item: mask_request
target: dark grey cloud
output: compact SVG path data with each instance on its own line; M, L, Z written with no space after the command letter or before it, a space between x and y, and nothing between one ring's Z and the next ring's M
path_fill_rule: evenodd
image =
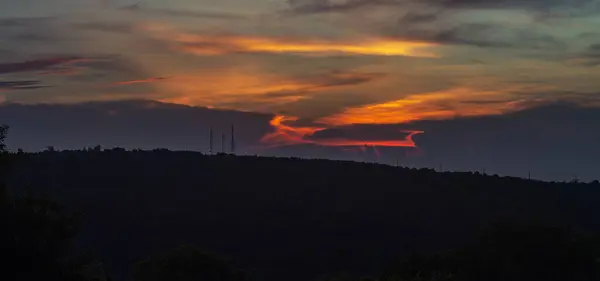
M138 12L150 14L170 16L177 17L200 18L219 19L234 20L247 19L247 17L243 15L233 13L212 11L197 11L185 10L163 9L155 8L144 5L137 3L137 4L126 6L121 8L122 11Z
M166 148L181 150L208 151L208 130L212 126L215 134L229 133L231 124L236 124L236 142L240 153L257 146L261 137L271 130L269 123L273 116L268 114L264 114L193 107L142 100L131 100L127 101L95 102L75 104L41 104L29 105L9 103L0 105L0 121L11 125L11 132L7 144L10 149L22 148L26 150L41 150L48 146L54 146L59 149L78 149L98 145L108 147L141 148L145 149Z
M73 27L86 30L90 30L107 32L118 33L132 33L134 30L134 26L132 23L124 22L86 22L82 23L73 23Z
M55 75L64 76L68 79L79 81L91 81L103 78L117 75L123 78L142 76L139 66L120 56L116 55L91 56L89 57L72 55L68 56L43 57L19 62L14 62L0 63L0 74L27 73L44 76L51 75Z
M21 32L10 36L6 36L5 40L9 40L15 43L23 44L32 43L44 43L63 42L67 40L73 40L73 38L66 37L55 34L50 34L45 32L33 31L28 31L26 32Z
M575 57L576 60L578 65L580 65L590 67L595 67L600 65L600 43L596 43L598 44L593 44L589 46L582 53Z
M470 24L460 24L448 27L421 28L414 25L402 24L387 28L384 33L392 37L400 38L408 40L425 41L443 44L466 45L481 47L523 48L538 49L565 49L566 43L551 35L547 34L539 34L531 30L510 28L491 24L475 23Z
M566 8L571 7L584 7L587 5L595 3L597 0L427 0L426 2L449 8L478 8L501 9L525 8L538 9L542 9L550 7L562 7Z
M20 62L4 63L0 63L0 74L27 72L47 70L53 67L62 66L67 64L71 64L81 62L86 60L85 58L73 56L67 56L63 57L53 57L36 59L25 61Z
M57 20L56 19L55 17L14 17L10 18L0 18L0 28L13 27L23 27L32 25L36 25L43 24L53 21Z
M24 90L29 90L49 87L50 86L41 85L41 81L33 80L23 80L19 81L0 81L0 91Z
M449 120L419 121L408 124L388 125L357 125L326 129L313 135L312 138L320 140L343 138L362 140L402 139L405 135L402 130L421 130L426 133L413 136L419 149L395 148L379 148L382 155L380 162L392 164L399 158L402 165L433 167L437 168L441 164L448 170L478 171L485 167L488 173L497 173L503 175L526 176L529 170L535 178L551 180L568 180L576 176L584 180L597 179L599 172L597 162L600 156L600 108L594 107L584 107L575 104L556 102L541 104L535 107L504 115L461 118Z
M466 45L481 47L546 49L563 50L567 44L553 35L547 34L528 28L517 28L488 23L459 23L453 19L453 9L484 8L532 8L547 2L543 1L527 1L455 0L436 0L418 1L422 5L415 6L416 2L407 0L348 0L344 2L325 0L289 0L290 9L287 13L304 14L331 12L344 12L365 9L370 7L386 5L399 7L403 6L404 14L399 17L396 24L383 27L379 32L384 35L408 40L423 41L443 44ZM547 4L546 9L562 3L566 5L582 5L590 1L585 0L583 4L572 3L565 0ZM447 20L457 23L448 25ZM541 10L532 9L537 13Z
M437 21L440 17L440 12L407 12L407 13L400 17L398 21L400 25L405 24L414 24L429 23Z
M71 41L76 39L70 34L64 32L59 27L60 25L56 18L5 18L0 20L0 41L2 41L4 46L13 49L18 52L22 52L25 50L45 46L41 44L60 44L66 41Z
M446 9L525 9L534 12L541 12L548 15L575 16L587 15L600 11L600 4L595 0L576 0L572 1L566 0L425 0L421 1L405 0L349 0L343 1L321 0L288 0L290 8L288 12L299 14L308 14L334 12L344 12L358 10L368 8L375 6L388 5L403 6L401 5L417 4Z
M344 12L366 8L368 8L377 5L395 5L400 4L404 1L396 0L348 0L343 2L327 0L287 0L291 10L287 11L287 13L298 14L313 14L317 13L340 12Z

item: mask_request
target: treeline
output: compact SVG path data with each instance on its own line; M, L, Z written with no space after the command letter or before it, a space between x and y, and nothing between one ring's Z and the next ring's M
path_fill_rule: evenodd
M427 169L409 169L362 163L223 155L209 156L191 152L105 150L98 147L79 151L57 151L52 149L39 153L0 153L3 188L0 197L3 227L1 232L2 280L133 280L137 281L186 280L219 281L266 280L339 281L528 280L600 280L600 225L596 217L600 207L599 183L552 183L476 173L440 173Z

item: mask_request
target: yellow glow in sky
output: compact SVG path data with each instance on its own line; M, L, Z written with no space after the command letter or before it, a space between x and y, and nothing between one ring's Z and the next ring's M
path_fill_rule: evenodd
M204 35L176 31L164 26L153 26L149 25L142 29L163 40L173 43L173 49L197 55L220 55L234 53L288 53L310 55L346 54L355 55L432 57L438 57L427 48L436 45L431 43L373 38L368 38L360 40L335 41L294 38L264 37L245 35Z

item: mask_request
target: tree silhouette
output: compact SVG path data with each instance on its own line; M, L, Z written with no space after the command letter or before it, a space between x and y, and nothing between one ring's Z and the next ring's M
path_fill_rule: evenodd
M453 280L470 281L485 280L496 281L513 280L517 281L582 280L598 280L600 276L600 264L598 260L600 254L597 241L590 237L584 236L565 228L554 227L516 223L508 221L494 222L483 230L476 241L460 249L446 252L428 258L424 258L415 256L405 261L386 274L385 281L409 280Z
M6 137L9 127L6 125L4 125L0 124L0 152L4 152L6 148L5 141Z
M4 142L9 127L2 125L0 129L0 224L3 228L0 232L0 258L2 262L1 280L8 280L89 281L103 281L107 280L106 276L95 260L75 258L71 252L71 244L79 229L80 223L80 214L75 214L68 212L61 206L47 197L36 194L30 190L23 195L17 196L9 194L6 184L6 180L14 156L5 151L6 148Z
M203 251L193 246L185 245L172 250L165 254L149 258L136 264L134 271L134 279L137 281L191 281L195 280L210 281L238 281L245 280L245 276L242 272L232 268L227 262Z

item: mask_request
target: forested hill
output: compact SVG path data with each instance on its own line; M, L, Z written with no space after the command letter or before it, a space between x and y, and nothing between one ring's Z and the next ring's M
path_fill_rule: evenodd
M474 173L439 173L432 170L419 170L363 163L224 155L208 156L192 152L115 150L47 152L26 155L14 166L10 186L14 188L29 187L49 194L68 207L84 211L84 227L78 239L81 249L92 249L93 254L104 261L115 280L124 280L133 263L155 252L189 243L228 257L244 268L251 268L265 280L312 280L324 273L347 272L362 274L377 272L392 262L411 252L434 252L458 245L469 240L478 228L487 223L502 218L509 218L526 223L548 224L593 231L600 231L600 183L550 183Z

